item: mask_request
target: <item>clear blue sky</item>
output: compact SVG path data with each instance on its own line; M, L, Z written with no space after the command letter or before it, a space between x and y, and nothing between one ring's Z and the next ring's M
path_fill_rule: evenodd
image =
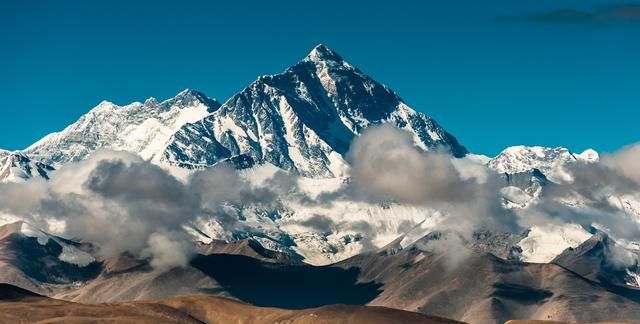
M640 20L632 5L617 12L600 6L613 1L512 0L374 1L41 1L0 0L0 148L20 150L50 132L60 130L104 99L123 104L152 97L165 100L185 88L197 89L223 101L260 75L277 73L298 61L317 43L324 43L374 78L395 90L411 106L435 118L473 152L494 155L504 147L517 144L555 146L564 145L577 152L589 147L606 152L640 140Z

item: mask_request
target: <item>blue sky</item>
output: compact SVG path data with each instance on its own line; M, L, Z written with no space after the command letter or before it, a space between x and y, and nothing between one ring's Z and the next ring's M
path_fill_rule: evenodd
M502 1L331 1L124 1L7 1L0 1L0 148L22 149L48 133L63 128L104 99L122 104L153 97L164 100L189 87L223 101L261 75L277 73L301 59L316 43L324 43L377 80L390 86L411 106L435 118L473 152L493 155L511 144L566 146L577 152L589 147L608 152L640 140L640 20L633 9L640 3L632 1L622 14L601 7L613 1L506 0Z

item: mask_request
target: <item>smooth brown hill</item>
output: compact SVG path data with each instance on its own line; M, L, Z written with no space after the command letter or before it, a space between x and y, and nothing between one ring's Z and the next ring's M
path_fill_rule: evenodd
M413 323L436 324L455 324L460 322L429 316L422 314L380 307L337 305L326 306L318 308L299 310L288 310L253 306L221 297L199 296L188 296L162 300L117 303L113 304L82 304L48 298L7 284L0 284L0 323L186 323L296 323L300 324L323 323Z

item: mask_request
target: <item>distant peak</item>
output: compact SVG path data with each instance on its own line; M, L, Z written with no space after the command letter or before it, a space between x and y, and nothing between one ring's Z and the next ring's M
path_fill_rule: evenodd
M86 116L92 116L93 114L111 110L115 107L117 107L117 105L112 102L106 100L102 100L102 101L92 108ZM83 118L87 118L84 115Z
M334 52L332 50L325 45L321 43L319 43L314 47L312 51L330 52Z
M515 146L508 147L501 152L503 153L520 153L524 151L538 152L539 153L554 151L569 151L568 148L560 146L558 147L554 147L534 146L517 145Z
M199 91L187 88L176 95L175 98L196 98L202 100L208 99L211 100L215 100L210 98L203 93Z
M146 99L144 103L144 106L150 106L158 104L157 98L151 97L147 99Z
M177 104L185 104L192 103L196 101L204 104L209 107L209 111L211 112L219 108L221 104L215 99L207 96L203 93L192 89L187 88L179 93L174 97L164 101L162 104L169 105L169 106Z
M334 61L338 62L343 61L342 57L334 51L326 46L322 44L317 44L319 45L315 46L305 59L306 60L314 62L325 61Z
M193 95L200 92L190 89L191 88L187 88L183 90L176 95L177 96Z
M111 102L106 100L102 100L96 107L112 106L116 105L115 104Z

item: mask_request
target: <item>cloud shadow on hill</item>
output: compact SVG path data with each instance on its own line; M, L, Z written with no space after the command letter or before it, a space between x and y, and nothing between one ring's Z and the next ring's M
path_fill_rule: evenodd
M360 305L368 303L381 293L382 284L371 282L364 283L356 281L361 270L355 268L345 269L328 266L319 267L307 265L288 265L267 263L245 256L222 254L215 254L207 256L199 255L190 262L194 267L216 280L230 293L241 300L258 306L294 309L310 308L333 304L347 304Z

